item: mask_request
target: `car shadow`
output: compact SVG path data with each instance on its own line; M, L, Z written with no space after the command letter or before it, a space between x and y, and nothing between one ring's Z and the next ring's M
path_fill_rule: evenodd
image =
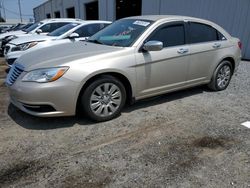
M93 124L93 122L92 122L86 118L82 117L80 117L80 115L65 117L36 117L23 112L16 107L12 104L9 104L8 109L8 114L13 121L17 124L26 129L39 130L43 130L56 129L63 128L72 127L76 124L87 126Z
M169 93L160 95L155 97L151 97L146 99L140 100L133 105L129 106L126 106L124 110L122 111L127 112L132 112L132 111L148 107L161 104L166 103L184 98L195 95L200 94L204 92L213 92L210 90L205 86L196 86L198 87L190 88L186 89Z
M79 114L75 116L67 117L58 117L44 118L32 116L28 114L23 112L11 104L9 104L8 109L8 114L15 123L26 129L39 130L46 130L63 128L72 127L76 124L78 124L84 126L89 126L95 124L94 122L89 120L85 117L83 117ZM180 91L174 92L168 94L164 94L156 97L146 98L148 99L141 100L132 105L129 105L124 108L123 112L127 113L131 112L135 110L142 109L148 107L165 103L184 98L195 95L205 92L209 92L209 90L204 86L199 86L201 87L197 87Z

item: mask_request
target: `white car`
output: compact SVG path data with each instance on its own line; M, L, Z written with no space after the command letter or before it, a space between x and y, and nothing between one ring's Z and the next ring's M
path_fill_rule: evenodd
M84 21L80 19L62 18L58 18L56 19L46 19L39 22L35 23L27 29L23 30L7 32L7 33L0 34L0 51L3 53L5 45L11 40L18 37L31 35L36 34L40 34L45 35L69 23L79 22L80 21Z
M86 39L99 31L108 25L112 23L108 21L83 21L81 22L68 24L52 32L47 35L35 35L23 37L18 38L13 40L9 43L6 45L4 55L5 53L5 58L8 65L9 67L13 64L15 60L24 54L36 50L46 47L60 44L73 42L82 40L86 40Z

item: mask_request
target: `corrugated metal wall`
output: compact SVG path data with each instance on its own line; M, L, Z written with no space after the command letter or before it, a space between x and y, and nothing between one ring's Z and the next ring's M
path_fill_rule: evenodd
M250 60L250 0L142 0L142 15L153 14L168 14L181 15L192 16L207 19L215 22L220 25L224 28L233 36L240 38L243 44L243 58ZM40 20L46 18L46 13L50 13L50 11L53 16L53 12L57 10L61 10L61 15L66 16L65 9L70 6L74 6L76 10L76 16L80 18L85 19L85 14L84 3L89 2L95 0L51 0L38 7L34 9L34 12L36 20ZM115 0L99 0L99 19L115 20ZM63 2L59 5L63 7L52 6L54 2L61 1Z
M143 14L170 14L192 16L207 19L215 22L220 25L224 28L233 36L240 38L243 44L243 58L250 59L250 0L153 0L143 0L143 4L142 11Z

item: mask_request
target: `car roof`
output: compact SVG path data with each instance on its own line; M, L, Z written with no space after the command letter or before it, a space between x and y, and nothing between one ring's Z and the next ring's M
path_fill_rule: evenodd
M70 18L54 18L50 19L46 19L39 21L43 23L56 22L80 22L85 20L80 19L76 18L78 19Z
M125 19L142 19L147 20L154 21L163 20L161 19L167 20L178 19L193 18L191 17L184 16L172 15L144 15L142 16L135 16L124 18Z
M191 17L187 16L173 15L145 15L141 16L135 16L124 18L122 19L136 19L147 20L156 22L167 21L177 20L188 21L192 21L201 23L210 25L210 26L214 27L221 32L223 32L221 33L227 37L227 38L230 37L230 34L217 24L211 21L199 18Z
M99 23L105 23L110 24L113 22L109 21L97 20L86 20L79 22L82 24L86 24Z
M192 17L187 16L173 15L145 15L143 16L135 16L124 18L125 19L140 19L154 21L154 22L161 21L166 21L170 20L168 21L175 20L181 20L186 21L184 20L191 21L195 21L204 23L212 25L216 25L216 24L208 20Z

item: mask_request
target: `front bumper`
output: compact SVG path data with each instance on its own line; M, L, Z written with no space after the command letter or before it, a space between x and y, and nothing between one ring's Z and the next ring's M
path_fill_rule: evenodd
M18 78L15 83L11 86L6 84L9 92L10 98L11 103L23 111L34 116L45 117L66 116L70 116L75 115L78 95L78 91L79 83L77 83L62 77L56 81L47 83L23 82ZM25 73L22 73L20 78L24 76Z

